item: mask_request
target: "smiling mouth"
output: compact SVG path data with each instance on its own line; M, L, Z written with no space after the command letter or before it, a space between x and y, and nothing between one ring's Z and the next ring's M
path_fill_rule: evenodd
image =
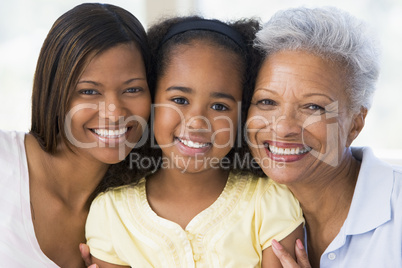
M312 148L306 145L303 147L284 148L278 147L271 145L268 143L264 143L264 144L272 154L277 155L300 155L305 154L311 151L312 149Z
M90 129L92 132L101 137L106 138L113 139L123 137L127 132L130 128L126 127L125 127L114 130L108 129Z
M177 137L177 140L186 146L190 148L197 149L208 147L212 144L210 143L203 143L195 142L190 140L182 139Z

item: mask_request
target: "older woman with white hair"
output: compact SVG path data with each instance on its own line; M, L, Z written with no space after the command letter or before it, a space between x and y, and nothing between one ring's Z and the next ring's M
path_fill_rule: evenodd
M264 173L277 182L287 185L301 204L306 221L304 246L300 240L296 241L297 260L293 260L278 242L273 242L273 249L285 267L311 267L337 267L402 267L402 167L394 167L376 158L370 148L350 148L352 143L364 126L366 114L370 107L379 71L379 55L376 42L363 22L336 8L298 8L277 12L257 34L256 47L263 53L263 60L258 75L248 114L248 130L249 144L255 160L259 163Z

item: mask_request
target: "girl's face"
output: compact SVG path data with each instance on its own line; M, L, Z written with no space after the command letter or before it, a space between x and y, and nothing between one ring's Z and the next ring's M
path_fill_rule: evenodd
M364 115L358 113L353 115L349 110L349 100L346 94L345 72L341 67L312 54L301 51L282 51L269 56L262 65L257 78L255 89L248 115L248 133L251 149L254 157L259 163L265 173L280 183L290 184L307 179L324 179L328 173L340 165L344 158L346 149L357 136L364 124Z
M151 99L147 83L144 63L139 49L133 44L121 44L107 50L96 56L90 61L79 80L73 94L66 120L66 135L68 139L75 147L77 152L82 153L91 158L109 164L118 162L124 159L141 136L150 112Z
M188 45L180 45L170 54L170 61L162 76L158 79L155 102L155 110L154 131L156 140L162 150L164 160L168 160L172 167L177 168L185 172L197 172L212 168L218 168L220 160L229 152L233 145L236 137L237 124L242 96L242 88L241 75L238 67L239 58L235 55L211 44L200 42L193 42Z

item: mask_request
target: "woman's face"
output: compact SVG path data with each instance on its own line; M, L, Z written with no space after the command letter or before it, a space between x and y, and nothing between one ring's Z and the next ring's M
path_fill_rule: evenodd
M162 150L163 156L170 161L170 167L178 168L184 172L197 172L212 168L219 167L219 162L230 150L234 143L237 127L237 120L242 94L242 85L238 65L240 60L230 52L202 42L193 42L189 45L181 45L174 50L164 73L158 80L155 103L155 110L154 131L156 140Z
M324 177L326 172L338 166L343 158L345 150L359 133L364 124L364 117L353 114L348 110L349 101L345 91L346 86L344 72L339 66L312 54L301 51L283 51L274 54L265 60L259 72L251 105L249 110L247 126L250 147L254 157L268 176L281 183L290 184L306 178L315 178L314 173Z
M151 99L147 83L144 63L139 49L133 44L121 44L107 50L96 56L90 61L79 80L74 90L66 120L66 134L69 141L73 144L77 151L89 157L108 164L116 163L124 159L141 136L150 112Z

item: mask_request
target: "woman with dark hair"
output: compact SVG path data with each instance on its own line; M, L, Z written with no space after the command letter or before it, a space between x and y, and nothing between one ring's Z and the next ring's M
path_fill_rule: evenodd
M106 4L82 4L63 14L54 24L45 40L39 56L34 81L32 97L32 122L29 134L0 131L0 186L3 192L0 198L0 260L4 267L84 267L79 248L80 243L85 241L84 228L90 204L97 193L109 187L127 183L135 176L119 164L139 141L145 128L149 116L152 92L148 88L147 76L149 67L149 54L146 34L140 22L129 12L119 7Z

